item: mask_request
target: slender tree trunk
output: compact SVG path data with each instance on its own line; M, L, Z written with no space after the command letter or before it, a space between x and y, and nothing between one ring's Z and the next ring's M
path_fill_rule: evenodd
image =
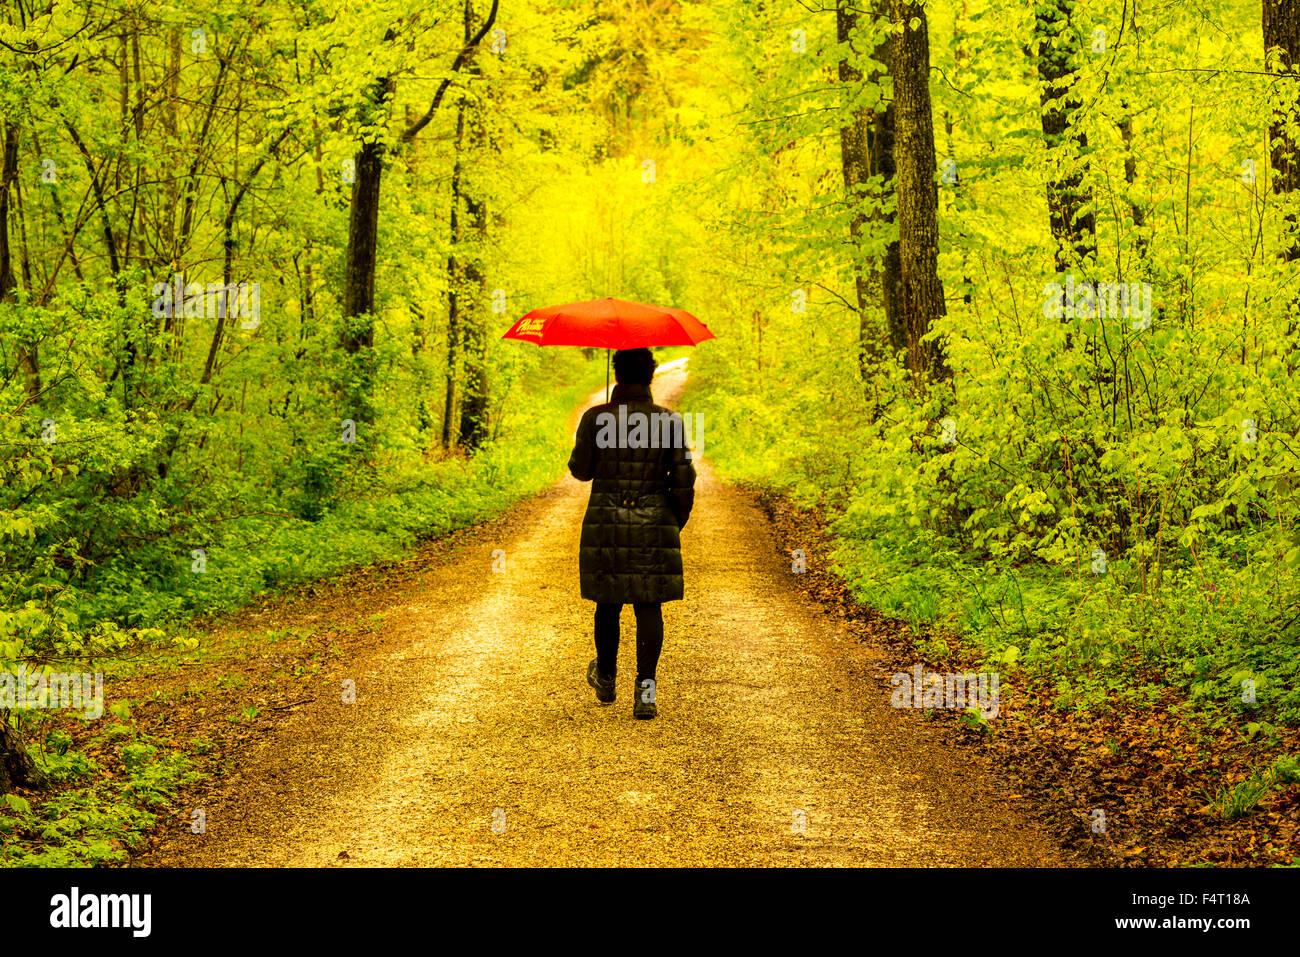
M19 139L17 126L12 123L4 123L2 153L0 153L0 302L12 301L17 287L17 280L13 268L13 261L10 237L10 200L12 187L16 179Z
M11 196L16 195L19 140L19 131L16 124L8 123L4 125L3 144L0 148L0 303L14 302L18 285L13 266L13 252L10 233ZM39 356L36 345L29 341L19 341L15 359L24 372L24 379L29 398L35 400L41 392ZM30 286L30 277L24 255L24 278Z
M482 256L482 243L486 236L487 220L486 203L481 200L467 197L466 205L477 248L466 261L464 272L465 289L472 298L472 307L465 310L464 335L464 371L465 375L464 396L461 409L460 443L468 449L477 449L487 437L489 384L487 365L487 327L489 314L485 308L485 289Z
M959 150L954 135L956 124L951 112L945 111L944 119L947 149L947 156L954 165L952 182L948 184L951 198L949 208L958 224L957 229L958 244L962 249L962 277L961 281L963 304L970 305L972 301L973 282L968 274L965 248L970 245L968 235L959 225L962 218L958 203L961 185L958 169L960 165ZM968 59L968 52L965 43L967 34L962 25L969 15L968 3L964 0L955 6L953 26L954 84L959 84Z
M872 364L880 360L886 341L895 353L906 345L899 309L897 224L895 214L875 212L870 219L861 210L866 185L872 176L883 175L885 182L880 201L893 189L893 101L883 97L875 108L859 105L840 129L841 165L847 203L853 208L850 220L850 240L859 324L859 369L865 380ZM838 63L839 79L850 97L860 94L865 80L880 88L888 74L889 41L887 33L873 51L873 59L882 65L865 74L855 61L859 56L855 41L861 41L861 27L853 0L836 0L837 40L849 44L849 52ZM877 262L868 263L862 247L872 220L890 236L885 255ZM870 300L874 288L878 288L886 321L883 334L871 317Z
M64 258L69 259L78 280L84 282L85 278L74 248L75 233L70 230L62 206L57 189L49 191L53 213L62 233L64 241L59 257L43 281L43 289L35 298L36 305L44 305L48 300ZM33 146L37 156L45 156L38 136L33 131Z
M908 366L918 384L949 376L944 348L936 341L921 342L935 320L946 314L943 290L937 269L937 189L933 121L929 87L929 54L927 21L923 4L906 0L891 0L891 18L901 31L894 35L892 65L896 114L895 147L900 247L900 283L907 338Z
M879 282L890 350L895 356L907 346L907 334L903 313L897 209L887 212L877 211L874 215L877 227L884 230L889 239L878 267ZM882 202L897 191L897 170L895 158L895 138L896 112L895 101L892 96L875 110L870 140L871 174L881 176L886 187L880 198ZM886 32L873 50L872 59L883 66L876 75L881 82L888 77L892 68L892 36ZM878 25L890 22L889 0L875 0L873 15Z
M1131 191L1136 182L1137 164L1133 130L1133 116L1126 113L1118 126L1125 149L1124 171L1126 184ZM1135 242L1135 249L1137 257L1144 270L1147 257L1148 239L1143 231L1146 221L1145 212L1142 206L1130 198L1129 209L1134 226L1138 232ZM1127 103L1121 105L1127 111Z
M455 434L457 384L461 329L461 311L462 265L460 261L461 229L460 207L461 203L462 160L465 124L465 105L462 97L457 107L457 122L451 185L451 199L449 221L451 242L448 260L448 330L446 374L442 434L442 445L447 448L452 447Z
M1288 126L1296 122L1297 78L1291 77L1277 83L1274 94L1283 101L1273 112L1269 129L1270 161L1272 169L1272 190L1277 197L1284 197L1295 192L1300 185L1300 157L1295 140L1288 131ZM1274 49L1280 52L1279 71L1290 72L1300 66L1300 0L1262 0L1262 27L1266 66ZM1296 234L1296 213L1288 212L1285 216L1287 236L1279 255L1286 263L1300 259L1300 238Z
M462 302L464 317L464 392L459 430L459 443L472 451L481 446L488 434L488 410L489 388L487 361L489 313L486 308L484 260L488 223L486 200L472 188L467 190L463 179L460 185L465 201L471 240L468 255L464 257L464 277L465 298ZM470 133L467 146L474 170L481 167L488 142L484 130L485 106L480 101L470 107ZM468 47L474 34L477 20L470 0L464 0L464 40ZM470 57L467 74L479 77L481 71Z
M1053 151L1069 142L1076 156L1060 158L1063 169L1049 179L1046 187L1050 226L1055 245L1054 256L1057 272L1064 273L1073 265L1096 256L1096 231L1091 190L1083 185L1088 145L1086 135L1076 124L1080 103L1073 87L1076 78L1079 42L1072 20L1074 0L1043 0L1037 7L1035 30L1037 38L1037 68L1040 81L1041 125L1047 147Z
M375 279L380 193L385 147L382 141L375 139L363 144L355 158L355 179L352 192L346 260L343 311L344 316L350 320L372 314L375 302ZM373 324L369 322L349 322L343 345L351 353L373 346ZM373 105L382 118L394 88L391 77L381 77L374 82Z
M351 318L372 314L375 303L375 272L377 260L378 215L384 150L381 143L371 142L363 145L356 156L355 182L353 186L345 275L344 316ZM368 322L350 324L344 343L349 353L373 345L373 325Z
M164 260L174 269L177 263L176 234L176 212L179 196L179 181L176 175L174 152L179 149L178 102L182 58L180 28L172 27L168 40L168 65L165 79L166 97L166 106L163 117L167 144L166 155L168 159L166 197L167 206L163 213L163 240L165 248ZM180 357L179 349L174 349L174 355Z
M363 145L356 158L356 179L353 190L344 286L345 348L351 355L373 347L373 319L378 222L380 203L380 188L385 146L377 140ZM493 0L487 19L473 36L469 36L450 68L453 74L459 72L470 59L495 20L500 0ZM447 76L440 84L426 112L406 128L398 139L401 144L409 144L435 115L451 82ZM354 418L373 420L372 372L367 362L355 399L358 409ZM387 112L395 87L393 77L377 77L372 99L381 122L387 122ZM444 442L449 441L451 396L444 422ZM383 40L387 43L396 39L397 33L391 27ZM449 330L450 351L455 352L455 330Z
M92 155L74 126L65 119L64 125L82 158L90 180L91 190L101 220L105 247L112 276L116 280L122 268L119 256L119 246L101 181ZM125 305L125 291L118 283L118 304Z
M359 424L371 424L374 420L374 328L375 284L381 185L386 148L382 140L377 136L362 145L355 157L355 179L352 190L343 297L343 347L353 363L344 393L347 416ZM378 124L384 124L394 87L392 77L384 76L373 81L372 104Z
M250 168L246 178L232 198L223 220L223 287L229 288L233 279L233 263L236 241L234 237L235 225L240 207L255 179L289 134L287 129L273 142L267 151ZM205 384L211 381L215 373L217 360L224 337L226 327L232 318L227 315L216 320L203 373L199 382ZM191 408L198 395L196 391L190 401Z

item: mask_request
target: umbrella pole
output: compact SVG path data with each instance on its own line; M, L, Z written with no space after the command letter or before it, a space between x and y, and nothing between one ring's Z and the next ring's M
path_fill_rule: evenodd
M609 402L609 382L610 360L610 351L607 347L607 359L606 382L606 397L605 401Z

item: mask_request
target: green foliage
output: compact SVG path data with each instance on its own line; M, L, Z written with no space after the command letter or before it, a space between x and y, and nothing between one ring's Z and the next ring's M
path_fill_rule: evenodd
M493 515L560 474L568 437L561 424L595 377L594 356L500 342L499 333L528 308L585 294L660 294L667 280L652 243L629 251L631 289L606 289L614 273L585 274L575 248L532 241L537 235L603 236L623 207L561 224L553 213L575 189L558 174L575 168L595 193L631 195L633 182L602 149L616 135L586 108L594 100L616 113L628 94L597 61L641 37L641 26L607 11L594 18L564 2L511 14L508 57L484 50L469 69L445 74L463 38L459 1L413 10L407 0L383 0L343 19L278 3L233 14L221 4L200 0L176 9L111 2L87 20L61 4L36 17L0 14L0 126L17 137L19 179L4 188L25 197L3 237L14 280L0 298L0 667L190 651L177 626L192 616L236 607L265 590L340 572ZM387 146L373 312L343 316L342 300L355 158L362 142L379 139ZM456 428L467 387L468 332L482 333L486 440L466 450ZM174 280L210 288L216 280L257 286L259 316L224 316L188 287L185 306L171 309ZM448 176L456 165L463 223L469 196L490 214L482 236L452 235ZM449 328L450 259L473 260L484 288L460 295L458 328ZM104 73L89 64L120 54L121 37L101 32L99 19L130 24L133 71ZM427 132L403 145L397 134L428 108L445 75L455 81ZM138 126L121 126L102 104L138 100ZM376 70L401 78L391 103L372 96ZM475 146L441 134L469 118ZM580 69L592 85L577 90L567 79ZM101 206L103 179L115 183ZM544 202L519 206L530 191Z
M1270 784L1267 775L1257 772L1233 787L1222 787L1209 803L1222 818L1230 820L1245 815L1255 808L1263 797L1269 792Z
M1221 786L1215 794L1209 796L1209 806L1221 817L1229 820L1243 816L1253 810L1273 788L1282 788L1300 781L1300 764L1295 756L1283 755L1276 760L1272 766L1254 771L1235 786Z
M608 295L687 306L720 336L692 351L685 410L705 415L706 454L727 477L770 485L832 517L836 569L859 598L923 631L922 653L942 659L952 631L970 639L989 664L1045 680L1062 708L1146 707L1170 687L1211 720L1233 723L1252 744L1300 720L1300 520L1293 264L1284 253L1300 197L1271 187L1267 128L1296 88L1265 73L1257 3L1215 0L1189 18L1178 3L1139 11L1083 0L1043 55L1071 66L1074 135L1045 140L1033 7L990 0L929 3L940 271L948 314L930 330L944 345L952 380L916 383L889 346L878 265L899 234L893 190L879 172L846 189L845 132L870 123L893 89L872 56L887 27L864 15L851 42L840 38L835 10L796 2L621 4L558 1L511 7L507 45L452 76L448 53L463 42L460 3L377 0L337 17L315 5L131 4L110 0L86 14L71 3L0 22L0 119L19 136L10 233L14 281L0 297L0 671L137 657L163 662L195 648L186 620L240 606L256 595L398 554L420 540L484 520L555 479L564 466L571 406L598 380L604 357L498 341L511 320L541 304ZM365 143L385 146L373 310L344 316L353 163ZM158 315L155 290L181 270L190 282L257 281L263 319L253 327L207 315ZM1150 324L1111 314L1055 316L1052 283L1150 283ZM1076 181L1095 226L1095 255L1060 251L1049 227L1049 182ZM456 440L474 341L484 342L487 440L471 450ZM165 760L136 739L125 702L101 730L141 789ZM84 782L95 769L52 732L40 760L63 783ZM172 33L205 23L206 44L170 66ZM50 828L40 810L9 808L10 834ZM401 136L447 80L442 109L417 136ZM1082 29L1112 23L1109 48L1091 51ZM30 716L11 717L28 734L45 730ZM375 95L376 77L393 78L391 96Z
M1300 723L1300 480L1291 438L1300 428L1292 399L1297 330L1288 313L1277 235L1267 226L1296 211L1300 197L1263 193L1242 178L1242 156L1266 170L1255 105L1271 101L1256 17L1242 3L1221 4L1206 15L1225 28L1220 40L1201 45L1188 23L1165 12L1141 12L1142 52L1177 51L1179 69L1153 72L1129 40L1111 36L1107 54L1077 56L1076 92L1090 105L1078 118L1090 151L1043 143L1037 77L1010 36L1033 36L1023 7L929 4L932 63L946 81L932 84L938 156L955 161L961 179L939 182L940 272L949 312L938 325L954 376L919 389L887 349L858 366L858 345L885 339L875 267L890 236L874 187L847 196L839 175L840 141L811 131L830 116L841 123L879 94L869 75L837 99L825 79L845 54L829 19L807 24L807 53L781 56L761 39L780 32L794 8L779 3L742 26L729 18L720 62L734 82L728 105L743 119L736 132L714 134L737 158L725 177L733 189L721 200L703 177L694 198L714 217L712 272L727 281L692 286L720 337L696 352L686 404L708 420L706 451L725 476L773 487L831 517L837 570L860 599L928 634L959 631L1001 667L1013 647L1017 665L1055 684L1060 707L1145 706L1171 686L1203 712L1241 722ZM1099 254L1057 272L1044 183L1074 173L1093 199ZM1098 309L1057 316L1052 283L1150 283L1150 324ZM846 244L853 210L867 217L860 248ZM869 288L863 310L856 303L853 268L861 266ZM1193 86L1180 73L1203 67L1222 71ZM1119 126L1136 114L1134 150L1127 148ZM942 651L935 636L918 648L928 656ZM1182 184L1175 203L1166 187L1172 175Z
M199 779L188 756L126 727L124 736L103 735L101 743L124 737L132 739L116 750L126 772L119 782L103 775L97 763L75 752L44 756L42 763L53 782L61 786L38 801L9 793L0 805L0 866L27 867L79 867L126 861L128 853L157 822L159 814L176 811L172 803L179 787Z

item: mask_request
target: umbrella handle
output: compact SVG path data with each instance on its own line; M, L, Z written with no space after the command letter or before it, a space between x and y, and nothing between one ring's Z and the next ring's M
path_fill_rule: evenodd
M606 396L605 401L609 402L609 385L610 363L610 351L607 347L606 390Z

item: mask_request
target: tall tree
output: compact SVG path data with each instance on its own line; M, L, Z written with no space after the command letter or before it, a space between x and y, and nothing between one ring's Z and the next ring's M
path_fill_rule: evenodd
M1266 68L1275 67L1280 74L1291 74L1274 93L1278 100L1270 118L1269 135L1270 161L1273 173L1272 190L1276 196L1283 197L1296 192L1300 184L1300 154L1291 131L1297 119L1296 103L1297 97L1295 71L1300 65L1300 0L1262 0L1262 26ZM1300 238L1296 233L1296 214L1292 211L1285 214L1287 238L1279 254L1286 263L1300 259Z
M943 290L937 269L938 244L936 166L932 111L929 87L929 50L928 27L923 3L906 0L890 0L890 15L895 28L891 62L894 83L896 190L898 203L901 305L907 334L907 362L917 383L949 376L945 351L936 338L922 342L934 321L946 313Z
M477 449L487 439L489 380L487 362L489 311L486 306L485 269L485 251L488 227L488 206L479 182L463 193L471 244L465 263L464 282L467 308L463 319L465 388L459 431L459 443L470 450ZM467 154L479 175L484 168L485 150L490 144L486 124L490 110L485 106L492 93L485 91L473 101ZM467 41L474 31L476 18L471 0L465 0L464 9L465 36ZM472 60L467 73L480 77L482 70Z
M382 174L388 149L384 132L381 128L366 137L356 155L345 269L343 297L344 330L343 347L353 356L373 347L373 320ZM364 118L365 125L386 127L395 86L393 75L385 74L372 79L367 104L370 115ZM489 13L478 31L466 39L450 67L450 73L454 75L463 69L495 22L500 0L493 0ZM373 413L370 397L372 385L366 372L370 361L361 357L361 379L350 387L352 402L356 405L354 417L361 421L369 419ZM421 117L406 127L399 139L400 144L408 144L428 125L440 106L453 78L448 75L439 85L429 107ZM397 40L397 31L390 27L384 37L385 44Z
M1135 145L1133 124L1134 113L1127 98L1123 98L1120 103L1121 117L1117 125L1125 151L1124 166L1125 182L1129 192L1129 210L1135 232L1135 250L1139 265L1144 275L1149 269L1147 254L1149 244L1146 229L1146 211L1134 196L1133 192L1137 177L1137 150ZM1141 33L1138 21L1138 0L1132 0L1129 23L1132 31L1133 61L1141 63Z
M3 132L3 157L0 163L0 303L12 303L17 286L17 282L13 269L9 225L10 195L16 179L19 140L17 124L5 122ZM15 730L9 726L9 709L0 709L0 794L6 793L15 786L33 787L42 783L42 777Z
M851 205L850 237L857 308L859 315L859 367L865 379L870 366L882 354L882 336L871 316L871 293L878 288L885 319L884 339L895 354L906 346L906 333L901 318L899 276L899 253L896 212L880 212L881 204L892 191L895 168L893 153L894 127L894 103L881 89L875 106L857 103L840 130L841 167L847 202ZM865 74L861 67L863 27L854 0L836 0L837 41L847 46L838 63L838 77L850 99L862 98L865 87L884 88L890 60L890 33L883 29L871 55L872 65ZM875 226L887 235L885 254L870 262L864 249L873 218ZM883 187L870 220L861 209L871 177L882 176ZM877 0L872 16L876 26L889 22L888 0Z
M465 137L465 111L463 103L458 107L454 157L451 178L451 194L449 221L451 241L448 256L448 318L442 441L444 447L450 448L456 435L456 419L462 333L461 328L463 269L460 259L462 234L461 213L461 183L464 172L461 159Z
M1077 122L1081 104L1075 90L1080 52L1080 42L1073 23L1074 0L1041 0L1035 8L1035 33L1037 44L1037 70L1040 82L1041 125L1046 145L1053 154L1050 161L1058 164L1058 172L1049 176L1046 187L1050 227L1054 242L1054 255L1057 272L1062 274L1072 265L1096 256L1096 229L1091 190L1085 185L1088 143L1086 135Z

